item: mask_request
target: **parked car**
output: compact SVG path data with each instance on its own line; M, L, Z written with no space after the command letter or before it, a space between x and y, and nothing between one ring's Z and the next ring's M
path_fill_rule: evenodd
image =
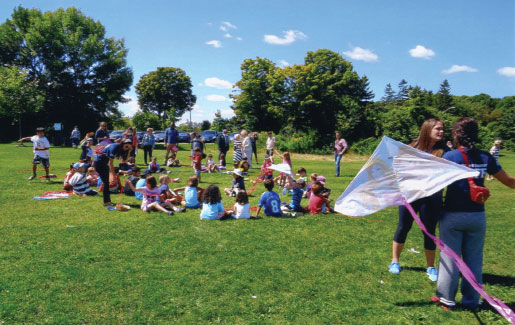
M155 142L164 142L165 132L166 131L154 131L153 133L155 137Z
M113 142L122 138L123 134L126 131L124 130L115 130L110 132L109 139Z
M234 139L237 134L241 134L238 132L234 132L230 134L229 137L230 141L233 142L234 142Z
M137 137L139 144L140 142L141 144L144 134L148 133L145 131L137 131Z
M216 131L212 130L206 130L202 132L201 135L206 143L213 143L216 141L217 133Z
M184 131L179 131L178 140L181 143L189 143L191 138L189 133Z

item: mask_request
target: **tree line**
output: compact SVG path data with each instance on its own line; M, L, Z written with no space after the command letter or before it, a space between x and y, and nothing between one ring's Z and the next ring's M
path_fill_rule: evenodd
M352 64L337 53L325 48L305 54L304 63L286 67L280 67L267 58L245 59L241 65L241 76L230 95L235 116L229 119L223 118L220 111L216 112L214 121L182 125L181 129L228 129L234 131L244 128L255 131L274 131L278 136L278 143L282 148L300 152L328 153L332 151L331 145L335 131L339 129L356 151L366 153L376 145L378 137L385 135L407 143L415 137L423 120L430 117L438 117L446 123L448 130L459 117L470 116L479 121L484 147L496 138L503 139L506 146L515 151L515 97L493 98L486 94L471 96L455 96L451 94L451 85L445 79L436 94L402 79L395 88L388 83L380 100L373 100L374 94L370 91L368 77L357 74ZM196 101L190 77L182 69L175 67L161 67L142 76L135 86L140 110L131 118L123 117L117 105L128 101L123 95L133 83L133 74L126 61L127 53L123 40L107 36L101 23L83 15L78 9L71 8L42 13L40 10L17 7L10 18L0 25L0 124L0 140L7 141L18 137L18 132L29 133L38 125L50 126L55 122L63 122L66 132L76 125L85 130L93 130L101 120L107 121L110 128L122 128L133 125L141 129L148 127L161 130L172 121L178 121L184 113L191 111Z

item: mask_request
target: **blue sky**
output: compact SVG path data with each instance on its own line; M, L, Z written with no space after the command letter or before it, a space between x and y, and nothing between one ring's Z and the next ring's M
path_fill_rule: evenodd
M378 99L382 97L387 83L391 83L395 90L401 78L409 83L436 92L444 79L448 79L453 95L473 95L484 93L499 97L515 95L515 2L511 0L484 1L480 0L446 0L424 1L402 0L387 1L343 0L296 1L200 0L177 1L97 0L67 1L55 0L2 0L0 18L2 22L9 18L14 8L19 5L44 11L74 6L106 27L107 37L124 38L129 51L127 64L134 70L134 86L142 75L162 66L180 67L192 78L197 101L191 117L194 121L213 120L215 110L221 110L226 118L232 115L228 94L233 90L229 87L240 78L240 66L245 58L265 57L283 66L303 63L306 52L326 48L339 53L352 63L356 72L369 77L371 89ZM119 106L125 114L130 116L139 108L133 86L126 95L132 102Z

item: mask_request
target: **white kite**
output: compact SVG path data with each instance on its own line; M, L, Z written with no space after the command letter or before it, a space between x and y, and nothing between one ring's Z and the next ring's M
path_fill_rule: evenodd
M483 286L477 282L473 274L463 260L443 242L429 233L414 211L409 203L421 198L429 196L441 190L457 180L478 176L480 172L462 165L440 158L401 143L385 136L371 156L336 202L334 210L345 215L354 216L365 216L391 206L405 205L424 233L434 240L439 249L452 258L464 277L484 299L511 323L515 324L515 314L507 305L495 297L490 297L484 290Z
M293 175L290 164L282 163L280 164L273 164L268 167L268 169L270 169L278 171L284 173L293 177Z

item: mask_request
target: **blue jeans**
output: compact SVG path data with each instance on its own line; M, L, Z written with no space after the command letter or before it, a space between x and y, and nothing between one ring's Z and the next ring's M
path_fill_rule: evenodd
M334 156L335 160L336 170L336 175L339 176L340 174L340 164L342 156L342 155L335 154Z
M440 221L440 239L452 249L457 255L461 256L474 275L478 283L482 283L483 248L484 244L486 229L486 220L484 212L445 212ZM442 300L440 301L450 306L454 306L459 283L460 271L453 261L446 254L440 253L439 272L436 294ZM465 306L473 308L477 306L479 301L479 295L469 283L464 279L462 279L461 288L462 298L462 302Z

